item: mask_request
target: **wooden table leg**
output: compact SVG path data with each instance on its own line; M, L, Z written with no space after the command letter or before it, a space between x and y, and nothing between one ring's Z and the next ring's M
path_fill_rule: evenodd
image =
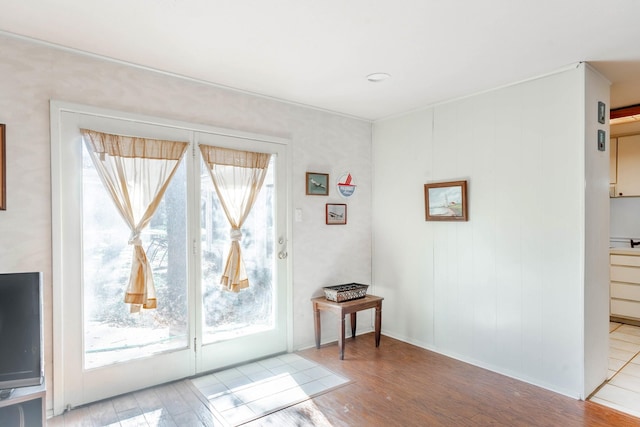
M343 313L341 316L341 322L340 320L338 335L339 333L338 339L340 358L340 360L344 360L345 335L345 316Z
M357 313L355 312L354 312L350 314L352 338L355 338L356 336L356 317Z
M316 349L320 349L321 336L321 332L320 311L315 303L314 306L314 321L315 337Z
M381 303L376 306L375 315L375 341L376 347L379 347L381 334Z

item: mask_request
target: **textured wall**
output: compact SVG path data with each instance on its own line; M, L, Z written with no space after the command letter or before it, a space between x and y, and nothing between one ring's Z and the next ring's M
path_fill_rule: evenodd
M368 122L182 79L60 50L0 35L0 51L4 52L0 66L0 123L7 124L7 211L0 211L0 272L44 271L45 329L45 357L47 380L51 389L52 378L51 221L49 99L86 104L106 108L288 138L291 142L290 153L293 157L293 196L289 207L302 209L303 221L294 223L290 252L293 265L293 347L298 348L313 344L313 325L309 299L320 291L320 287L348 281L371 282L371 126ZM305 197L304 178L306 171L330 173L332 181L345 171L350 171L357 180L358 192L349 202L348 226L325 226L324 221L324 203L341 201L333 188L329 197ZM324 320L327 340L336 336L335 319ZM362 320L362 330L370 328L370 322Z

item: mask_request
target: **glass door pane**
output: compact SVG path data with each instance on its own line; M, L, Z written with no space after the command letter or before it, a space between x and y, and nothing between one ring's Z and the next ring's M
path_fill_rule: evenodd
M264 184L254 205L242 228L241 248L250 284L250 287L237 293L227 291L219 284L230 246L230 227L204 162L201 159L201 227L203 310L203 343L208 344L214 342L272 329L275 323L274 310L274 208L273 204L274 188L274 158L272 157Z
M129 312L129 305L124 303L124 297L131 270L133 246L128 244L130 230L119 213L101 181L84 146L83 151L83 213L82 217L83 247L84 368L89 369L140 358L188 346L186 199L185 163L181 163L148 227L142 232L141 239L152 268L158 303L157 309L145 310L133 314Z

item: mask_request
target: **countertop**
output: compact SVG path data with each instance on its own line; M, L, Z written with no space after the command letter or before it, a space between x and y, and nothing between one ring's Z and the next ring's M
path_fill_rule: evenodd
M635 248L625 247L613 247L611 248L610 249L610 254L621 255L633 255L640 256L640 247Z

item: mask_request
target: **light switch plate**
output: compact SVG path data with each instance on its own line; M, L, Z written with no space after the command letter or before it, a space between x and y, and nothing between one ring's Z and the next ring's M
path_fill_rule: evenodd
M606 132L603 130L598 130L598 135L597 139L598 149L600 151L605 151L606 149L605 141L606 139Z
M599 101L598 104L598 122L602 124L605 124L606 116L606 104L603 102Z

